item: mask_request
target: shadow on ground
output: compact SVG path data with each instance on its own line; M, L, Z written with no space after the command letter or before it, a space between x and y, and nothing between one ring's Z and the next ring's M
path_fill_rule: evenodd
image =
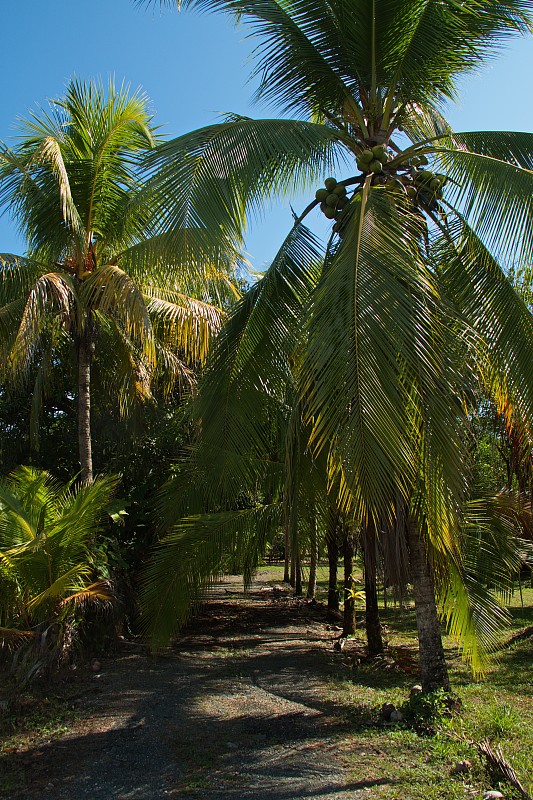
M300 799L345 800L364 796L365 789L394 781L388 776L374 777L369 782L348 780L342 763L343 748L352 747L350 736L356 728L378 724L378 710L344 704L331 696L328 688L333 677L350 676L351 657L332 649L337 633L326 628L323 610L286 600L281 602L271 593L259 593L213 601L186 631L174 650L157 659L138 654L119 658L105 664L101 675L91 677L85 719L66 736L20 756L26 777L17 796L26 800L151 800L172 797L218 800L296 800ZM401 685L410 682L409 676L391 677Z

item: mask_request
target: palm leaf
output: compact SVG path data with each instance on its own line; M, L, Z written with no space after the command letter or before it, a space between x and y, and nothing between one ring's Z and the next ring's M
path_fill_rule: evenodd
M141 591L141 603L143 611L143 628L148 634L151 646L155 650L161 649L187 620L195 603L200 600L206 587L220 576L232 555L248 550L249 570L257 564L258 557L262 554L264 542L272 530L279 528L282 516L282 504L278 503L241 510L190 517L182 520L174 527L173 531L160 542L147 566Z

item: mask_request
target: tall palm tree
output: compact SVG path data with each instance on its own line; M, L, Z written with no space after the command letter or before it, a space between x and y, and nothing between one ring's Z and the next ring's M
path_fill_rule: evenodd
M326 459L329 485L344 513L363 525L394 520L399 507L408 521L424 688L448 685L433 594L438 591L454 632L463 636L467 654L479 666L480 655L472 629L490 641L495 631L476 615L472 584L465 580L460 543L468 481L464 431L474 399L464 390L466 373L491 393L501 413L518 415L528 430L533 418L533 319L500 264L529 258L533 250L533 135L513 132L454 133L440 112L445 101L455 98L458 79L490 58L510 36L531 32L533 6L530 0L494 2L347 0L185 0L180 7L227 13L248 29L255 44L257 95L297 119L253 120L236 116L165 144L153 160L161 190L175 197L178 211L192 205L208 227L240 231L246 210L253 212L266 198L311 187L335 169L342 179L328 178L295 223L273 263L233 315L217 346L201 402L203 463L212 466L211 496L231 503L242 480L251 480L264 454L262 410L285 391L303 329L306 343L296 385L301 428L308 452ZM332 221L332 234L324 253L312 242L303 220L317 208ZM432 647L438 648L437 659L426 658ZM316 278L316 263L323 256L323 268ZM436 587L430 562L437 567Z
M233 246L219 242L213 251L198 225L172 227L163 197L150 189L142 158L158 144L146 96L109 85L71 81L63 99L51 101L49 111L41 111L20 122L18 140L13 150L3 146L0 155L0 201L11 213L27 241L28 253L23 257L3 255L0 264L0 347L7 370L2 377L35 375L34 400L38 409L53 365L65 364L65 339L74 345L77 368L78 437L82 481L93 480L90 424L91 369L96 341L105 339L122 408L134 399L149 397L151 380L159 371L171 380L190 380L191 368L204 360L211 334L218 329L222 315L221 304L232 291L230 276Z

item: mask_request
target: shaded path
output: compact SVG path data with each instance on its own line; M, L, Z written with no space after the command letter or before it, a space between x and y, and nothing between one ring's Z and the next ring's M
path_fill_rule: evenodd
M350 725L344 708L327 699L327 676L343 668L343 656L332 651L336 632L327 630L323 610L276 598L277 594L256 584L247 598L231 594L212 600L171 653L155 660L143 655L128 655L104 664L102 674L91 678L89 698L90 714L65 737L40 748L27 800L154 800L203 797L212 800L301 800L308 798L327 800L354 800L360 796L357 785L349 785L341 763L343 745L347 747Z

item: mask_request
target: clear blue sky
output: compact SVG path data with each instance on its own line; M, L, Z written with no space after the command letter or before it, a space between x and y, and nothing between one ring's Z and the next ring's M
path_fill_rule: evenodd
M250 43L246 41L244 28L235 29L225 17L140 9L130 0L93 0L89 3L78 0L20 0L3 6L2 13L3 44L3 76L0 107L0 138L9 141L15 119L50 98L61 96L68 79L74 76L82 79L115 77L116 82L127 81L134 89L141 85L151 99L156 120L169 137L214 122L221 112L233 111L258 117L275 115L272 111L250 103L254 87L248 83ZM533 42L533 38L517 40L480 73L463 81L460 104L449 109L448 117L456 130L490 129L533 130ZM268 213L250 232L248 247L255 269L260 269L271 259L292 221L288 202ZM0 221L0 252L21 252L22 244L11 221L4 216Z

